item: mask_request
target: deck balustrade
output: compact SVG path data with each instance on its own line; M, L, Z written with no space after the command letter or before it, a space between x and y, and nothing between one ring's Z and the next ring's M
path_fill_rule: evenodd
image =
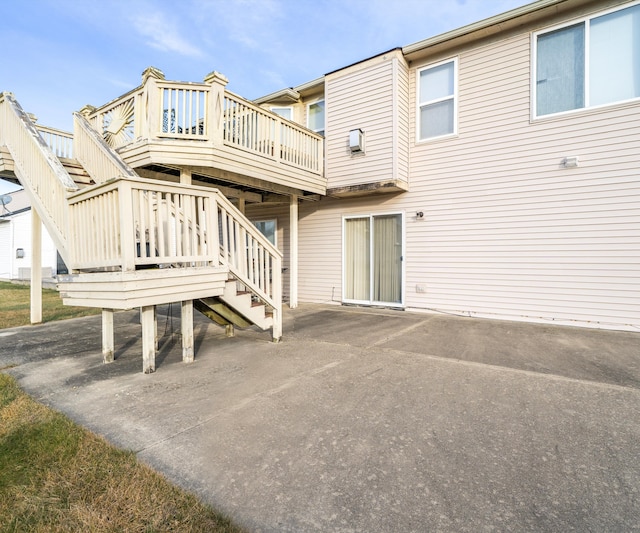
M116 139L120 128L138 128L129 103L140 101L139 94L130 93L121 101L89 118L94 127L81 112L74 114L73 154L95 184L79 190L58 158L71 155L69 137L54 129L38 129L9 92L0 96L0 145L6 145L14 162L15 172L47 227L65 261L80 285L92 285L85 280L94 273L102 275L100 283L114 283L115 290L100 289L105 293L130 293L124 279L140 281L191 276L208 276L213 279L208 290L219 290L215 283L226 284L227 276L233 276L242 293L247 289L253 294L248 306L257 299L272 309L271 321L274 338L281 337L282 281L282 255L233 204L216 189L140 178L107 142ZM211 89L180 87L174 90L153 86L163 92L162 104L170 121L158 125L170 137L177 135L206 139L208 120L205 112ZM137 297L141 300L177 296L175 291ZM94 129L96 123L111 127L111 137ZM161 282L161 289L171 288L171 279ZM155 269L145 277L136 270ZM99 304L108 306L111 300L103 296ZM161 276L159 269L178 269ZM82 296L81 301L92 301L88 296ZM125 112L130 114L131 121L123 116ZM75 280L65 282L73 286Z
M80 270L132 270L152 267L169 268L225 265L264 302L279 309L282 255L256 228L247 225L243 216L218 190L140 179L118 179L76 193L69 197L70 215L75 233L72 268Z
M117 156L109 145L80 113L74 113L74 151L76 157L93 179L95 183L102 183L120 177L136 178L137 174Z
M88 118L91 124L104 138L110 146L117 149L139 140L192 140L212 144L214 148L222 149L241 150L274 162L319 175L323 173L323 137L299 125L262 108L214 83L185 83L148 78L143 85L89 113Z
M208 85L197 87L193 85L177 84L169 82L159 82L161 117L160 129L157 133L160 137L208 140L208 131L207 108L210 89Z
M66 198L67 194L78 189L77 185L73 182L27 115L15 100L11 93L1 93L0 98L0 144L7 144L14 160L17 174L21 182L29 192L31 200L36 203L52 238L65 261L68 259L68 229L69 225Z
M73 152L73 134L60 130L36 124L36 128L49 147L58 158L72 159L74 157Z

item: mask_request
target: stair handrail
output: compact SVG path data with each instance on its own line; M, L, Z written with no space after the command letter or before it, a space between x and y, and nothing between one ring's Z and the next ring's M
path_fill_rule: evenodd
M124 162L114 149L110 147L101 135L96 131L82 114L74 112L74 153L76 158L97 184L106 182L118 177L129 178L137 178L138 176L132 168Z
M280 339L282 332L282 252L275 247L255 226L251 221L222 194L216 190L217 196L218 219L220 240L220 262L228 267L231 274L272 310L272 331L274 340Z
M72 263L68 244L69 234L69 216L66 196L78 190L78 186L74 182L43 138L33 122L17 101L12 93L5 92L0 94L0 144L6 145L14 161L14 170L21 184L26 190L33 207L39 215L64 261L68 264Z
M274 339L280 338L282 330L282 254L220 191L208 187L179 184L137 177L133 178L120 178L82 189L68 198L74 227L76 270L111 270L132 271L139 268L170 268L224 266L237 281L271 309Z
M280 309L282 304L281 286L282 282L282 252L275 247L255 226L246 216L223 195L216 190L221 240L220 244L221 250L220 261L228 266L234 276L264 302L274 309Z
M78 269L114 267L129 270L146 265L171 264L183 266L187 264L214 261L228 266L234 276L269 306L277 307L281 305L281 281L282 253L255 227L253 223L218 190L207 187L185 185L137 177L119 178L78 191L69 198L78 244L84 243L82 249L76 250ZM171 233L165 223L171 220L183 229L172 234L176 242L168 248L164 243ZM193 249L188 253L171 254L169 248L181 249L180 242ZM202 248L197 252L193 250L194 246Z

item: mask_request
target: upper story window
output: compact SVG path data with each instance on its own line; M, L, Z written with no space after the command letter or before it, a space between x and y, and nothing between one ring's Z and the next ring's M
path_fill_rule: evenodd
M632 6L585 19L584 21L535 35L535 117L624 101L640 97L640 3Z
M308 105L307 119L308 127L311 130L324 136L325 131L325 103L324 99L319 101L315 102Z
M291 107L271 107L271 111L285 119L289 120L293 120L293 108Z
M424 140L456 134L457 122L457 60L453 59L427 67L418 71L419 140Z

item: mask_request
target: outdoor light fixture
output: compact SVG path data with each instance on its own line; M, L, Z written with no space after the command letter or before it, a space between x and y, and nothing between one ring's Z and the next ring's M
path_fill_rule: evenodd
M352 154L357 153L364 153L364 133L362 129L354 129L349 132L349 147Z
M25 252L23 248L17 248L16 251L16 258L20 259L25 257Z
M578 164L579 160L578 156L566 156L561 162L561 166L564 168L573 168L578 167Z

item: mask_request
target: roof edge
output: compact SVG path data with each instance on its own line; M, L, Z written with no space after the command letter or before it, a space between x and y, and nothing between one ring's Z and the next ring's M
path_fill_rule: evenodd
M252 101L256 104L261 104L267 102L275 100L288 100L292 102L297 101L300 97L299 92L292 88L285 88L259 98Z
M282 89L253 100L251 101L257 105L279 100L289 100L292 102L298 101L301 97L301 93L324 85L324 76L296 86Z
M500 24L519 17L527 15L546 8L566 2L568 0L537 0L537 1L470 24L417 42L401 48L405 56L412 54L442 43Z

